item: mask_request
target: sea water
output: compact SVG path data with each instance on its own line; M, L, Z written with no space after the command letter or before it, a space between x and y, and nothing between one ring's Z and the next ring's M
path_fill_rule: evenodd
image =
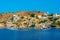
M56 29L52 28L53 29L45 29L47 30L43 29L39 30L35 29L27 30L16 30L4 29L0 29L0 40L56 40L60 39L60 29Z

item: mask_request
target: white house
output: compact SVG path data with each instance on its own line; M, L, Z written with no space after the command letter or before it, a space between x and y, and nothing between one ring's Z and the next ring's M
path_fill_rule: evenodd
M42 18L39 14L38 17L38 18Z
M52 16L55 18L59 16L59 15L57 13Z
M15 22L20 19L19 18L17 15L13 15L14 19L12 20Z
M44 14L43 18L47 18L48 17L48 13L44 13Z

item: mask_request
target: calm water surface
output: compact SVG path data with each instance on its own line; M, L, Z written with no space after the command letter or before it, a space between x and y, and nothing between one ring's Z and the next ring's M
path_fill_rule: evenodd
M43 30L45 29L41 30L33 30L35 29L27 30L14 30L4 29L0 29L0 40L58 40L59 39L60 40L60 29L51 29Z

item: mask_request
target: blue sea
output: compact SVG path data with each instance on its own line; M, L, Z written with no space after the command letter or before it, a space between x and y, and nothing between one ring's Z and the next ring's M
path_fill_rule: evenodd
M39 11L52 13L56 13L60 14L60 0L0 0L0 14L3 13L8 12L12 12L25 11L37 11L35 10ZM28 30L16 30L4 29L0 29L0 40L60 40L60 29L56 29L52 28L53 29L48 29L44 30L46 29L38 30L34 29Z
M4 29L0 29L0 40L60 40L60 29L56 29L52 28L53 29L45 29L39 30L35 29L27 30L16 30Z

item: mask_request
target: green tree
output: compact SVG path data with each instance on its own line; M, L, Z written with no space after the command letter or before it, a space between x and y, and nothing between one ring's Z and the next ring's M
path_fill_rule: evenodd
M46 21L48 20L44 19L40 21L43 23L48 22Z
M28 27L34 28L35 27L35 23L31 23L33 24L30 26Z
M12 16L11 20L13 21L14 17Z
M33 13L32 12L31 17L35 17L35 14Z

